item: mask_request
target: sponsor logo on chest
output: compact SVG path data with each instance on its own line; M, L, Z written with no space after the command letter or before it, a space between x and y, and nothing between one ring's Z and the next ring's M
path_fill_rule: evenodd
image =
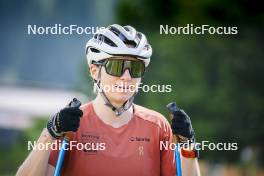
M150 142L150 138L148 137L140 137L136 136L132 136L128 139L132 142Z

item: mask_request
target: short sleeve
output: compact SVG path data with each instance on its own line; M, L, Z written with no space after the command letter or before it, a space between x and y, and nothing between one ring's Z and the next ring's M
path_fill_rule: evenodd
M167 147L169 148L162 147L160 153L161 151L161 176L175 176L176 174L176 168L175 163L174 152L173 147ZM164 143L162 144L166 144L169 146L174 146L170 144L172 144L172 140L173 136L172 131L168 123L167 123L164 128L161 135L161 140L159 141Z

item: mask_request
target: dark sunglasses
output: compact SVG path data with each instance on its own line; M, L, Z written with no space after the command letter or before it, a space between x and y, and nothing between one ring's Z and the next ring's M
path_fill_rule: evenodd
M145 71L145 65L143 61L137 60L124 60L124 58L117 59L116 57L114 58L107 59L99 62L93 63L96 65L100 65L104 66L107 73L108 74L114 76L121 77L124 73L126 69L128 69L131 77L134 78L138 78L143 76Z

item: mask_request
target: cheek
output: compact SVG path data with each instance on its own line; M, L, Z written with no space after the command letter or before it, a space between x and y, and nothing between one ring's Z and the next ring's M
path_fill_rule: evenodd
M139 87L142 86L141 82L141 78L133 78L130 83L131 87L130 88L131 91L130 94L134 94L135 92L136 90L136 92L139 91Z
M135 78L134 80L135 84L137 84L141 83L141 78Z
M135 78L132 80L132 84L135 86L137 86L138 84L138 87L141 83L141 78Z
M101 83L104 85L114 85L116 81L118 78L115 77L107 74L103 68L101 71Z

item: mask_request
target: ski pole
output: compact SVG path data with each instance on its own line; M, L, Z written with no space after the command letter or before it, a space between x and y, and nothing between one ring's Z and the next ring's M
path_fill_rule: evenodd
M69 139L70 141L69 137L66 136L68 135L65 135L62 141L62 146L60 151L59 154L57 162L55 169L54 176L58 176L60 175L60 171L63 163L65 153L67 145L69 144ZM79 107L81 106L81 102L75 98L70 102L71 103L67 106L72 107Z
M178 144L176 144L176 147L174 153L175 157L176 171L176 175L178 176L182 176L181 160L179 149L180 149L180 145ZM172 102L170 103L166 106L169 112L170 119L172 120L173 116L174 118L173 114L178 111L179 111L179 109L176 104L175 102ZM175 134L174 137L174 142L179 141L177 136Z
M66 137L65 136L62 142L62 147L59 153L59 154L55 170L54 176L58 176L60 175L60 171L62 166L63 161L66 149L66 147L69 143L69 139Z

